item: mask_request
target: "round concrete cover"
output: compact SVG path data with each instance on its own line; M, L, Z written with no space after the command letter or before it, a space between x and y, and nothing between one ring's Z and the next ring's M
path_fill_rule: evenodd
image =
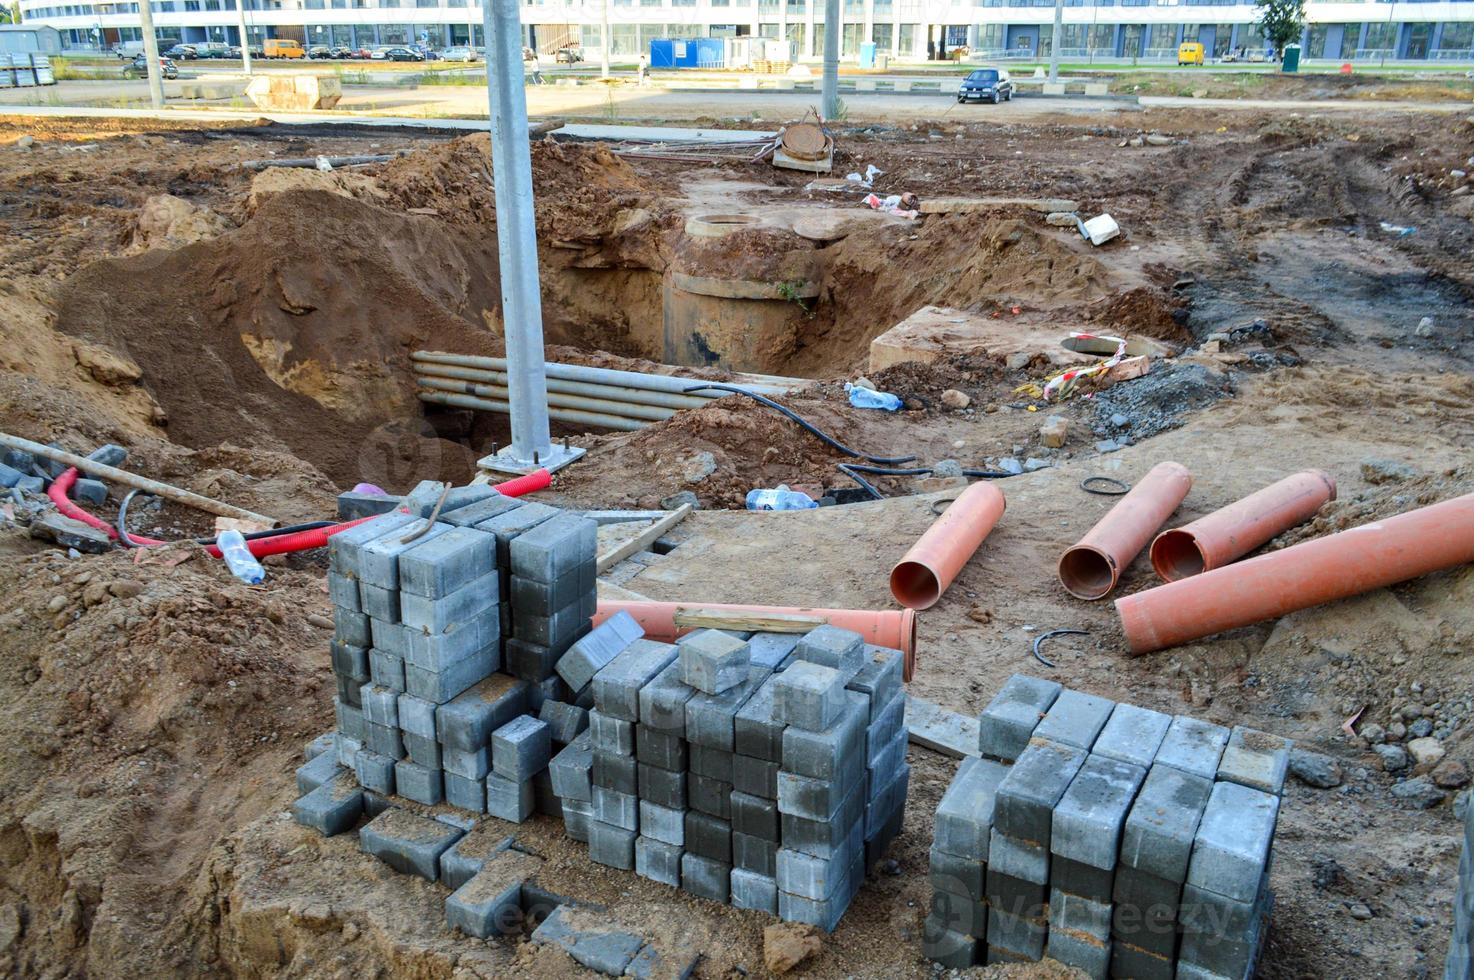
M798 159L815 160L823 158L827 151L827 141L821 127L812 123L798 123L787 127L782 138L784 152Z

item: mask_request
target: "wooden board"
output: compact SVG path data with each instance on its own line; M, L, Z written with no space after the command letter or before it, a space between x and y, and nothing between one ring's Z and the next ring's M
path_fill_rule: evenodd
M932 702L907 694L904 720L910 742L955 758L978 755L979 720L946 709Z
M608 553L600 556L597 561L597 573L601 574L613 566L631 555L643 550L686 517L694 508L687 503Z

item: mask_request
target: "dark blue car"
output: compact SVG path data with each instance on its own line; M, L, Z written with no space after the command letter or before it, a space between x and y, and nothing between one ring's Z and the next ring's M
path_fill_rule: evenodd
M959 103L971 101L990 101L995 104L1011 100L1014 90L1014 86L1006 70L991 68L973 70L963 81L959 89L957 97Z

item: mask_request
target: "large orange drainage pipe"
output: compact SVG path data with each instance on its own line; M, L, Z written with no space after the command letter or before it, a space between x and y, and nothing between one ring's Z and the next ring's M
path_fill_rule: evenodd
M1327 501L1336 499L1335 479L1321 470L1307 470L1292 475L1182 527L1162 532L1151 544L1150 559L1158 575L1165 581L1175 581L1229 564L1286 530L1310 519Z
M936 603L996 524L1005 510L1006 502L1000 490L990 483L979 482L973 484L961 493L892 569L890 580L893 595L901 605L918 610L929 608Z
M1144 654L1474 561L1474 493L1286 548L1118 599L1115 604L1133 654Z
M871 644L901 651L905 658L905 678L909 681L914 672L916 644L916 616L912 610L852 610L693 602L626 601L600 599L593 621L596 626L619 611L628 612L641 626L649 639L671 642L690 628L676 626L675 619L679 611L714 610L766 614L771 613L810 615L824 618L832 625L859 633Z
M1192 476L1182 464L1168 461L1159 463L1096 524L1079 542L1064 553L1058 564L1058 576L1065 589L1078 598L1092 600L1103 598L1116 586L1121 570L1128 566L1186 496L1192 484Z

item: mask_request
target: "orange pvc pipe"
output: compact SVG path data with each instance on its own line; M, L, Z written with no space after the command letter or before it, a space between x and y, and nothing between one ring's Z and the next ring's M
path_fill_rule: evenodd
M1096 524L1082 539L1063 554L1058 565L1058 576L1066 590L1078 598L1092 600L1103 598L1115 588L1121 571L1130 564L1184 499L1192 484L1192 474L1178 462L1160 462Z
M892 569L890 579L892 594L901 605L917 610L929 608L937 602L1000 519L1006 507L1004 495L994 484L978 481L966 488L936 520Z
M1354 595L1474 561L1474 493L1289 547L1118 599L1115 604L1133 654L1143 654Z
M1321 470L1305 470L1283 479L1183 527L1162 532L1151 544L1150 560L1158 575L1165 581L1175 581L1229 564L1286 530L1307 521L1328 501L1336 499L1336 486L1333 477Z
M868 644L899 650L905 655L904 676L908 682L914 673L916 645L916 616L912 610L853 610L693 602L626 601L599 599L593 622L596 626L615 613L626 611L640 624L648 638L670 643L690 628L676 627L675 616L680 611L706 609L756 613L804 614L824 617L831 625L860 633Z

